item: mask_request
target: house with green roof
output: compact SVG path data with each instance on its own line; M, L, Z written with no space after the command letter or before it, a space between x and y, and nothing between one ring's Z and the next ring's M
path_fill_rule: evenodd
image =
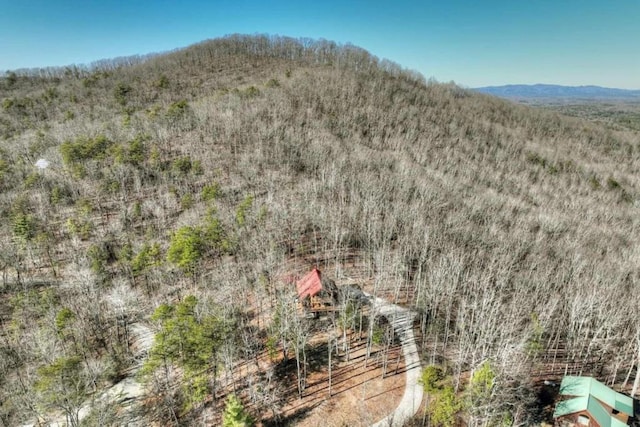
M565 376L560 386L560 394L563 398L556 406L554 417L556 426L618 427L627 427L634 418L634 403L633 399L611 389L592 377Z

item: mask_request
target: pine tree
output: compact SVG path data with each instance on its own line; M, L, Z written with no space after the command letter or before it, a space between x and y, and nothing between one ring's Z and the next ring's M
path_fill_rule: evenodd
M245 410L240 401L235 395L231 394L227 400L223 416L223 427L249 427L254 425L253 421L249 414Z

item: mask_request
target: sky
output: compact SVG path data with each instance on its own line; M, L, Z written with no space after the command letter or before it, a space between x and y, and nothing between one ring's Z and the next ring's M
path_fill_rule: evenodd
M67 0L0 0L0 70L81 64L103 59L171 50L204 40L237 33L319 38L357 45L379 57L388 59L442 82L454 81L464 87L512 84L531 84L594 85L640 90L640 0L447 0L437 1L385 0L352 1L346 0L285 1L273 0Z

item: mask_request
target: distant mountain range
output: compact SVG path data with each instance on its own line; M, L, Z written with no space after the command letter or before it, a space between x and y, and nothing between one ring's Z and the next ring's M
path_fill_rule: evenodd
M533 85L515 85L491 86L471 89L476 91L504 98L515 99L585 99L602 100L609 99L640 100L640 90L628 90L624 89L608 88L597 86L569 86L542 84L537 84Z

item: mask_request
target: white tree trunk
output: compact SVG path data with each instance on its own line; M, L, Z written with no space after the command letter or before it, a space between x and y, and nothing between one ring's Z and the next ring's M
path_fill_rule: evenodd
M637 349L638 351L636 365L636 374L631 394L632 397L635 397L637 393L638 389L640 385L640 332L637 337Z

